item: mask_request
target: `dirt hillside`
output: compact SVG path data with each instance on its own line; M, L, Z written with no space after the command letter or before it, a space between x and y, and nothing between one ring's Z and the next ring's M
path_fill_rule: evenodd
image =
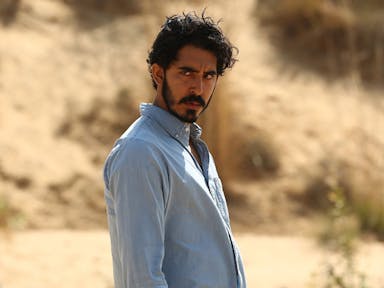
M258 25L253 13L255 0L231 1L168 1L166 5L151 6L145 0L140 7L120 13L108 6L105 14L91 6L78 6L72 1L46 0L21 0L2 8L3 24L0 28L0 196L5 199L16 216L10 225L20 228L106 228L101 171L105 156L116 138L137 116L138 102L151 101L153 94L145 61L147 52L164 16L182 11L207 8L207 13L217 19L223 18L222 27L239 50L239 62L220 82L211 109L201 122L205 129L204 136L211 146L224 180L235 226L241 231L256 230L272 232L292 232L292 224L298 229L310 226L306 221L308 208L303 205L303 194L320 193L319 202L332 185L342 183L349 187L369 187L372 192L383 193L384 145L384 99L382 90L367 90L355 76L333 82L295 66L291 66L282 60L283 56L269 42L265 32Z

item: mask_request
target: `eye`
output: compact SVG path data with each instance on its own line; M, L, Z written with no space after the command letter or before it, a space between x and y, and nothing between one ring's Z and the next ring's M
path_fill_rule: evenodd
M182 75L187 76L191 76L192 72L190 71L182 71Z
M206 74L205 77L206 80L211 80L215 78L216 74L212 73L208 73L210 74Z

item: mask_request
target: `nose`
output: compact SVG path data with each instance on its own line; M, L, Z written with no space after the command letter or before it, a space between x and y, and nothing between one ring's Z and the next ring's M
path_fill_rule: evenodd
M201 77L196 77L193 81L190 90L191 94L198 95L202 95L204 89L203 84L203 79L199 78Z

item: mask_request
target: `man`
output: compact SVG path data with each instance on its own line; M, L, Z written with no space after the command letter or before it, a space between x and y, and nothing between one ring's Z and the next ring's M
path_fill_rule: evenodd
M204 142L200 139L201 129L195 122L210 102L219 76L223 75L225 69L232 67L235 62L233 55L234 48L211 18L190 13L168 17L153 45L147 60L156 94L153 104L141 104L141 116L118 140L107 159L104 170L105 194L112 250L115 288L135 287L222 288L246 287L242 262L231 232L227 208L221 184L212 158Z

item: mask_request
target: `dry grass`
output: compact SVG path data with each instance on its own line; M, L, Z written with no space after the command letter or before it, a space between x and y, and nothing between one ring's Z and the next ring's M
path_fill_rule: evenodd
M63 0L63 2L74 8L77 12L82 13L86 12L86 10L91 11L97 11L101 13L119 15L129 15L139 13L141 10L141 5L139 0L110 0L106 1L94 0L84 0L80 1L74 0Z
M359 220L361 228L364 231L373 232L380 240L384 240L384 194L381 188L383 183L376 183L376 185L372 185L368 187L364 187L364 190L361 190L362 187L356 187L351 200L351 205L354 212L357 216Z
M162 8L161 3L144 0L108 0L103 1L97 0L60 0L70 7L80 28L87 29L92 29L109 23L119 18L141 15L147 13L148 10L157 12L154 14L161 15L162 13Z
M24 220L25 220L20 212L12 206L9 200L5 195L1 194L0 195L0 230L5 230L19 228L24 226Z
M255 11L262 26L267 27L274 42L282 51L285 57L291 55L293 63L299 63L333 77L351 74L357 74L365 83L382 85L384 81L384 5L382 1L369 0L371 1L293 0L286 1L278 0L272 1L260 0Z
M134 121L139 116L137 110L138 100L134 100L130 91L123 86L116 94L112 101L99 98L96 98L87 112L79 112L75 105L69 102L67 110L67 116L63 122L59 126L56 131L58 137L68 138L77 142L86 147L92 147L90 150L92 160L94 164L100 165L104 162L104 158L107 152L111 147L113 143Z
M356 268L357 260L357 240L359 235L358 230L358 224L355 217L350 214L344 193L340 188L335 187L328 195L329 200L331 204L331 208L328 212L327 224L320 235L320 242L328 251L333 253L335 257L328 257L321 272L311 287L320 287L324 288L328 287L341 288L362 288L367 287L366 282L366 277L365 273L360 271Z
M21 4L21 0L2 0L0 3L0 19L4 26L7 26L11 24L16 18Z
M308 177L307 187L302 195L299 196L297 200L303 204L303 208L306 213L321 213L323 216L326 211L332 208L334 203L330 199L330 195L335 191L339 191L345 199L345 205L351 216L355 218L362 232L375 235L379 239L384 239L384 191L382 188L384 184L384 179L364 169L364 167L355 167L347 161L343 161L331 157L324 160L319 166L320 168L318 172Z
M236 178L255 179L262 179L275 176L278 172L281 166L279 151L273 137L268 131L264 131L258 128L256 131L252 131L248 134L242 133L235 134L236 143L232 143L237 152L235 156L236 160Z
M351 169L345 168L346 172L342 181L345 183L347 200L350 206L352 211L358 219L362 231L375 234L379 239L384 240L384 179L381 174L374 171L370 171L364 168L360 169Z

